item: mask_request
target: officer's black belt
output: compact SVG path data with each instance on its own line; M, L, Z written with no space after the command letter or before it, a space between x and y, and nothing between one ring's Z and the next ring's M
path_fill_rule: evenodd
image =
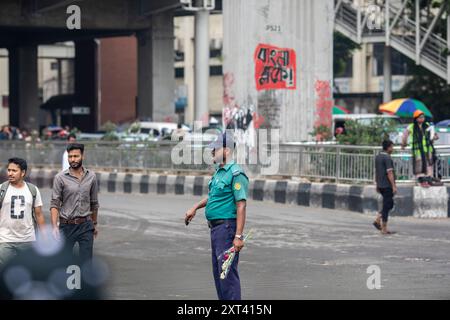
M236 222L236 219L218 219L214 220L209 220L208 223L209 228L213 228L214 227L222 224L228 222Z

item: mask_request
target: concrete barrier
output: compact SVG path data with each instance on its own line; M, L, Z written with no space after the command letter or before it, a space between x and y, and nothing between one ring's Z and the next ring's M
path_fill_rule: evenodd
M315 183L307 183L289 180L251 179L249 185L249 200L258 201L268 201L276 203L287 204L309 207L345 210L374 215L381 207L382 199L372 184L368 186ZM152 174L96 172L100 193L139 194L159 194L207 196L210 177L200 176L187 176ZM392 216L410 216L420 218L450 218L450 186L424 188L411 185L400 185L397 194L394 199L395 205L391 213ZM28 179L39 187L46 188L50 187L57 172L53 170L40 169L32 170L28 175ZM3 168L0 172L2 181L6 180L6 172Z
M449 212L448 203L449 199L448 194L447 187L433 187L429 189L418 187L414 187L413 194L414 192L414 217L421 218L442 218L449 217Z

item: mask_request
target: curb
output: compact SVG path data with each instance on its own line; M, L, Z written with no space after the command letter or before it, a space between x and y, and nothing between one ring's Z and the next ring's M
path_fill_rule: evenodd
M344 210L366 214L375 214L382 205L381 196L376 192L376 188L372 185L367 186L317 183L306 183L287 180L251 179L249 185L249 199L256 201L267 201L280 204L288 204L309 207ZM96 172L100 193L143 194L159 194L204 196L208 195L208 187L209 177L150 174ZM398 193L395 198L395 205L390 216L410 216L420 218L450 218L450 187L432 187L428 189L411 185L398 187ZM27 180L41 188L51 188L54 176L59 172L55 170L40 169L31 171ZM2 168L0 175L2 181L6 180L6 171Z

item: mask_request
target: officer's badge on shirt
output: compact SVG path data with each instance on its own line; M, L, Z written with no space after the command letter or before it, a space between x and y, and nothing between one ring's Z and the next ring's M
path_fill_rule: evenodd
M241 184L239 183L235 183L234 185L234 189L238 191L241 189Z

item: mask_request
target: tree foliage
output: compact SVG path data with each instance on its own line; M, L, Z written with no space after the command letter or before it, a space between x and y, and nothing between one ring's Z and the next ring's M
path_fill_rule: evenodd
M359 121L354 120L350 120L345 122L345 134L339 134L335 137L339 144L348 145L380 146L383 140L390 138L390 136L396 132L396 123L391 120L381 118L372 120L370 124L364 124Z
M336 31L334 32L333 51L334 49L333 57L334 55L333 64L333 71L336 76L338 76L346 70L348 62L349 64L355 50L361 49L361 45L353 42L353 41L342 34Z

